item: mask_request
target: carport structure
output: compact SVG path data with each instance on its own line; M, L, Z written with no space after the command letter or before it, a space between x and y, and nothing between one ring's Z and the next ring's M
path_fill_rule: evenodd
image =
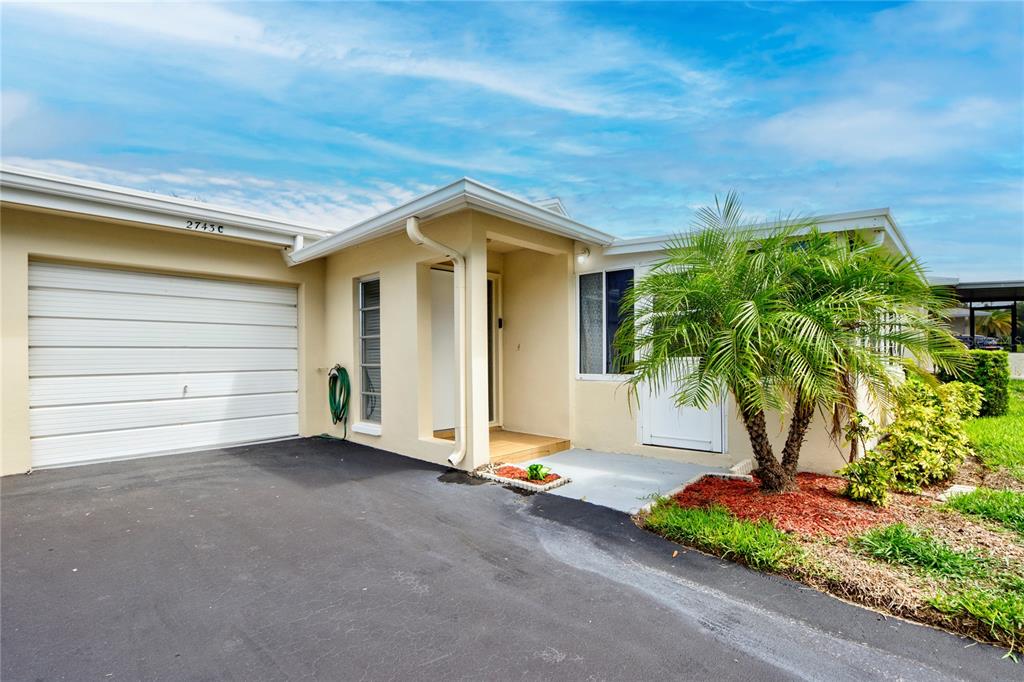
M954 286L955 294L964 307L966 321L964 329L970 339L974 339L978 333L978 322L984 316L990 316L997 311L1008 311L1010 316L1009 333L998 335L1006 350L1014 351L1023 340L1020 325L1019 304L1024 302L1024 280L1002 280L997 281L957 282Z

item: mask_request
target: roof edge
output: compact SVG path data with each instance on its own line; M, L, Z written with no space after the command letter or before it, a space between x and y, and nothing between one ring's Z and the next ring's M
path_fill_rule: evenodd
M885 207L830 214L812 215L793 219L815 223L823 232L838 232L854 229L882 229L891 236L898 249L904 254L910 254L910 250L905 238L892 216L889 207ZM636 254L663 250L667 246L684 231L627 239L616 239L605 251L606 255ZM766 231L780 224L779 220L773 221L762 221L746 224L742 227L756 231Z
M408 217L417 217L426 221L467 207L476 209L583 242L605 246L614 242L614 236L592 228L565 216L467 177L421 195L394 208L355 224L322 240L289 254L288 259L293 265L328 255L348 247L402 230Z
M268 242L284 246L292 245L297 238L322 239L332 234L329 230L283 219L190 200L10 166L4 165L0 167L0 199L3 203L29 208L85 215L170 228L190 230L189 222L211 224L228 230L217 234L244 239Z

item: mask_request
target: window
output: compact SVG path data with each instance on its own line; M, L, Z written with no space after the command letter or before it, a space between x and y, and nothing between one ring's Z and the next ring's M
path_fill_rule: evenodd
M375 278L359 281L359 318L361 381L361 420L379 425L381 421L381 370L380 317L380 280Z
M620 358L614 348L614 337L623 320L620 310L621 303L626 292L632 285L634 275L633 268L579 275L579 373L594 375L623 373L622 365L628 364L628 359Z

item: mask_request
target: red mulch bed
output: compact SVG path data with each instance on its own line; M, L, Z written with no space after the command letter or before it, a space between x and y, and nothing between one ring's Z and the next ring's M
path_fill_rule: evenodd
M519 480L539 487L560 479L561 478L558 474L550 473L541 480L529 480L527 470L515 466L507 465L498 468L494 473L500 477Z
M767 519L781 530L814 536L822 534L838 539L864 530L872 526L894 522L897 518L892 510L851 501L839 495L845 484L844 480L836 477L805 473L797 475L798 491L773 494L759 492L757 478L752 482L708 476L689 486L673 497L683 507L704 507L716 504L724 506L737 517L753 521Z

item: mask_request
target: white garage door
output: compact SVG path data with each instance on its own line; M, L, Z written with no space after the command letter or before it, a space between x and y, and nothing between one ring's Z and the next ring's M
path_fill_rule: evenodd
M29 336L30 426L33 467L132 457L297 435L297 293L295 288L33 262L29 268Z

